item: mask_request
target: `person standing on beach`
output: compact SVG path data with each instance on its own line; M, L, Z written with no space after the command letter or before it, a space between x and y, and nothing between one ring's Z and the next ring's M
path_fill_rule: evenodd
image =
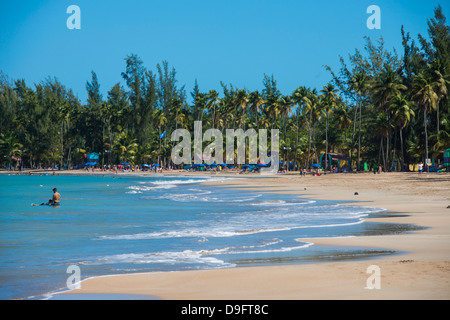
M423 171L423 164L421 161L418 166L418 171L420 175Z

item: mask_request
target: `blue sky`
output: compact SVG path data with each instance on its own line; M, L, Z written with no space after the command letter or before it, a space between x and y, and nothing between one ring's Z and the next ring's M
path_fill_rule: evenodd
M320 89L332 78L323 65L329 65L337 71L339 65L339 55L346 57L357 48L363 51L365 35L376 41L382 35L388 49L396 48L402 54L400 29L402 24L414 39L418 33L427 36L427 19L433 17L433 9L440 3L446 16L450 20L450 3L434 0L421 1L363 0L331 1L280 0L276 1L256 0L224 1L210 0L136 1L89 1L85 0L33 1L2 1L0 5L0 69L12 79L24 78L29 86L41 81L49 76L54 77L73 90L84 104L87 96L85 86L91 78L91 70L96 71L104 98L114 84L122 81L121 74L125 69L125 57L133 52L143 60L145 67L156 72L156 64L166 59L176 70L179 87L185 84L188 100L196 78L201 91L215 89L222 93L220 81L233 86L250 90L262 90L263 74L274 75L282 94L290 94L300 85ZM81 30L67 29L66 22L70 15L66 13L67 7L73 4L81 8ZM381 8L381 30L367 29L366 22L370 15L365 11L372 4Z

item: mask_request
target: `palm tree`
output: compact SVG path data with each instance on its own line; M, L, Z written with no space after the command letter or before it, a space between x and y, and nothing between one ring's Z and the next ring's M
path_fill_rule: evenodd
M243 89L238 89L234 98L235 107L235 111L239 110L240 107L242 113L241 114L240 125L242 128L244 119L245 111L246 107L248 103L248 99L247 92Z
M439 134L436 135L436 143L433 145L432 150L433 151L437 153L438 152L444 149L450 148L450 133L444 130L440 130Z
M218 104L219 108L218 115L219 121L218 123L221 130L223 134L223 131L227 125L229 119L229 113L231 102L231 98L228 96L223 96L225 97L219 99Z
M437 129L437 135L439 135L440 127L439 110L439 106L440 102L448 93L448 88L450 81L447 80L448 76L443 74L445 73L445 69L444 64L438 59L434 60L431 66L432 75L431 76L433 80L432 84L433 90L437 93L436 111L437 123L436 121Z
M271 128L273 129L275 124L276 125L278 124L276 123L278 118L281 113L281 109L280 100L273 95L271 94L267 99L266 109L267 113L268 116L272 119L271 124Z
M118 154L119 158L122 162L129 162L134 164L135 160L135 155L137 151L139 146L136 142L137 140L135 139L125 131L121 131L116 137L114 144L114 151Z
M212 126L210 127L214 128L215 126L216 106L217 106L219 101L218 96L218 94L216 90L210 90L207 96L207 103L206 105L209 110L212 110L211 114Z
M258 116L262 106L266 103L266 102L257 90L253 92L249 93L249 103L251 107L251 110L253 110L255 115L256 127L257 131L259 129Z
M203 121L203 116L204 110L206 106L207 96L207 94L199 92L196 96L195 101L195 106L197 110L198 114L197 120Z
M280 114L281 112L284 116L284 139L286 142L286 130L287 120L290 113L292 113L292 108L293 102L291 98L291 96L287 95L285 96L283 96L279 97L277 102L280 109Z
M170 111L173 116L175 120L175 130L178 129L178 123L179 117L178 115L182 113L181 107L182 109L183 101L178 97L173 97L171 103L170 107Z
M159 134L159 149L158 164L161 164L161 137L162 131L161 133L162 127L166 125L168 121L165 114L163 110L159 109L156 112L156 117L158 126Z
M337 122L337 128L344 131L344 141L347 145L347 152L349 159L351 159L350 154L350 149L348 143L347 136L348 130L351 126L352 122L347 105L341 101L337 104L337 107L334 112L334 118Z
M378 160L379 164L383 160L383 166L386 170L387 168L387 156L385 156L385 154L383 144L383 138L384 138L388 137L391 133L392 125L387 113L382 112L377 115L377 116L375 120L375 134L376 134L381 137L380 138L380 147ZM386 153L388 153L387 146L386 148Z
M11 167L11 160L15 160L12 158L17 158L21 156L22 152L23 145L17 141L17 140L13 132L8 132L6 133L2 133L0 136L0 155L8 159L8 167Z
M358 151L357 155L358 161L357 170L360 170L360 164L361 142L361 124L362 116L361 118L362 110L362 105L363 99L367 92L369 84L369 81L365 73L359 72L351 77L350 89L356 93L357 109L355 109L355 113L354 128L355 130L356 122L356 113L358 112L359 116L358 123L359 123L358 136ZM356 134L354 129L353 136Z
M106 103L107 102L102 102L101 107L101 114L103 118L106 123L108 133L109 143L109 149L108 162L110 165L111 161L111 157L113 142L113 137L111 125L111 121L115 114L112 104Z
M314 154L316 163L318 163L319 162L317 153L316 142L316 126L319 121L320 121L321 117L321 113L319 97L317 94L317 91L318 90L314 89L309 92L308 97L309 101L308 106L309 119L310 135L312 135L310 142L310 144L312 139L312 145L313 143Z
M285 95L285 96L281 96L278 98L276 103L280 111L281 112L279 113L284 115L284 125L283 123L284 131L284 135L283 139L285 148L287 148L286 150L290 149L288 141L286 134L286 130L288 118L289 114L292 113L292 108L293 102L290 95ZM288 159L286 159L286 170L289 171Z
M271 121L270 120L266 115L262 115L260 120L260 124L262 128L268 129L271 125Z
M401 79L399 70L393 70L390 65L386 64L383 70L377 75L370 88L375 104L378 105L379 111L386 116L386 120L390 123L390 114L388 111L394 97L402 91L407 90L407 87L403 84ZM391 129L385 137L386 141L386 153L384 161L385 169L390 169L385 166L389 163L389 150ZM381 141L381 147L383 147L382 144L383 141Z
M299 121L301 113L304 112L305 99L307 94L307 91L305 87L301 86L302 87L299 87L294 91L292 95L292 99L293 103L297 105L296 112L296 136L295 149L294 154L296 155L298 154L299 136L299 130L300 128ZM295 159L296 163L295 163L294 167L297 167L297 156Z
M64 147L64 132L66 132L69 128L69 124L71 113L71 106L68 102L67 100L63 100L57 106L57 117L60 122L61 120L60 135L61 148L60 161L60 165L61 169L63 167Z
M337 101L340 98L337 94L338 90L334 88L333 84L328 83L321 91L322 95L322 112L325 113L326 119L326 132L325 130L326 137L325 160L325 170L328 170L328 119L330 111L331 111L335 108Z
M177 114L176 119L177 124L178 123L180 123L180 124L183 128L187 129L186 116L186 115L181 108Z
M305 167L309 169L310 161L311 140L312 138L312 118L314 103L313 105L314 95L310 90L307 90L306 95L302 98L304 105L303 112L305 116L306 123L308 131L308 151L306 159Z
M438 97L436 93L433 89L432 85L424 75L423 72L414 78L413 89L414 94L411 98L422 108L424 117L425 146L425 159L428 159L428 144L427 121L427 117L428 113L432 110L436 110L436 106Z
M411 102L407 99L405 95L397 94L394 98L391 107L393 110L393 120L397 127L398 125L400 135L401 155L401 171L403 171L405 162L404 159L404 149L403 136L402 131L415 115L414 111L411 107Z

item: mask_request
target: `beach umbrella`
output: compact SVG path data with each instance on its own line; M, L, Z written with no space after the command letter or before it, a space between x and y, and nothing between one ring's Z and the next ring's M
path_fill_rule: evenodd
M142 164L142 167L151 167L147 164Z
M242 165L241 169L242 168L248 168L251 166L249 165Z
M227 166L227 164L225 163L221 163L218 165L223 166Z
M319 168L322 167L318 164L315 163L310 166Z
M130 165L130 163L121 163L121 165L125 165L126 166Z
M159 167L161 165L157 164L153 164L152 167Z
M206 165L202 164L194 164L195 167L203 167Z

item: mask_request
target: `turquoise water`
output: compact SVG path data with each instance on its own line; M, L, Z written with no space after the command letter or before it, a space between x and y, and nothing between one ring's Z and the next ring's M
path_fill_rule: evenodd
M291 195L270 194L257 191L246 191L223 187L211 187L200 183L209 180L226 178L199 176L91 176L62 175L58 176L18 176L0 175L0 299L41 298L50 293L65 289L68 277L67 268L71 265L79 266L82 279L93 276L135 272L185 270L285 263L301 263L342 259L357 259L394 252L326 247L319 247L309 243L296 241L299 237L347 236L388 232L404 232L406 228L395 225L363 222L362 218L386 214L384 209L354 206L336 202L304 199ZM31 206L32 203L46 202L51 197L54 186L62 194L61 207Z

